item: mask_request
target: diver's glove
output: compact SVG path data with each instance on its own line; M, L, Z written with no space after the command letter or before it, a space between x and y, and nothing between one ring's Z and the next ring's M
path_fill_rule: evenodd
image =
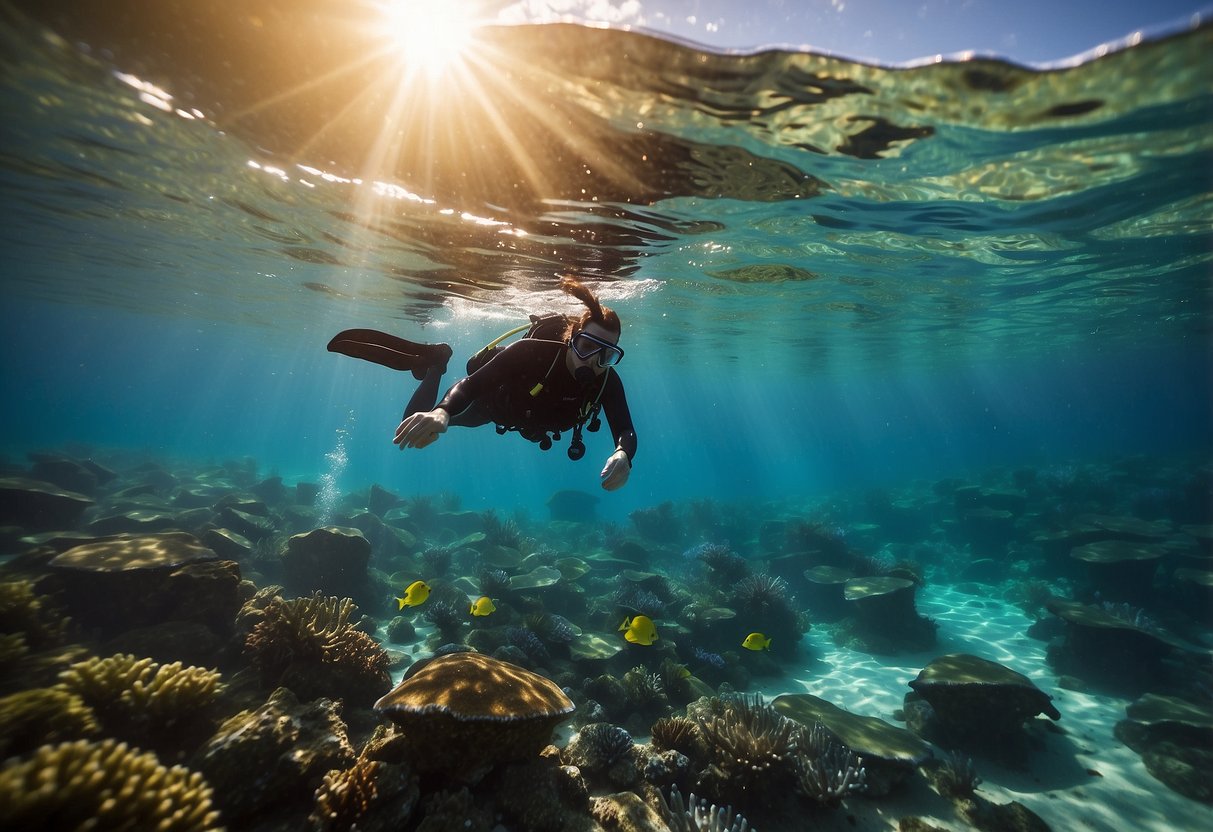
M612 491L622 487L628 480L631 468L631 463L626 452L622 450L616 450L607 460L600 474L602 481L602 486L605 490Z

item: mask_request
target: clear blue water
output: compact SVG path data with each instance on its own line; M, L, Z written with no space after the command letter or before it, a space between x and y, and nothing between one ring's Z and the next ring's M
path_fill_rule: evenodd
M286 574L281 546L297 524L357 523L371 483L402 497L449 495L476 511L427 526L425 498L407 506L416 540L383 534L360 605L400 673L449 637L423 610L414 633L391 595L421 576L461 604L481 566L611 556L537 599L509 591L496 618L472 623L487 647L535 610L568 616L590 639L623 645L615 622L642 604L619 565L639 558L679 589L654 609L663 637L656 647L623 646L610 673L675 658L717 690L812 691L858 712L898 720L906 683L939 653L971 650L1032 675L1067 718L1026 771L986 770L988 795L1024 801L1060 830L1103 820L1149 829L1207 828L1208 806L1163 788L1112 733L1130 694L1090 690L1051 654L1064 623L1044 612L1042 592L1098 604L1106 587L1067 556L1079 539L1165 537L1166 563L1155 579L1117 588L1165 624L1186 640L1164 672L1135 674L1132 683L1209 705L1208 531L1213 433L1213 198L1213 26L1197 27L1069 65L1036 70L990 60L883 68L805 52L720 54L635 33L563 25L486 29L468 60L439 87L415 78L349 10L334 18L323 1L266 0L230 5L138 0L92 4L47 0L0 6L0 475L23 475L39 451L93 459L120 471L94 511L123 511L143 460L174 470L183 489L204 480L235 490L268 476L323 485L350 499L281 507L239 567L263 589ZM424 452L391 445L413 378L325 351L337 331L358 326L455 346L455 366L530 313L572 309L556 287L563 272L580 275L624 320L622 373L640 446L627 487L608 495L596 487L610 440L589 434L584 461L488 429L454 429ZM840 623L796 593L819 592L802 568L835 556L856 575L927 573L919 610L935 619L864 641L851 613ZM733 548L780 603L733 603L743 583L695 559L701 543ZM565 488L597 493L600 523L548 524L548 497ZM543 671L568 682L584 717L599 664L558 657ZM913 809L893 803L850 802L836 822L874 828ZM459 548L469 517L490 532L515 519L519 547ZM2 546L20 549L46 520L6 507ZM235 642L198 658L235 678L250 661ZM673 502L685 524L646 534L643 510ZM769 655L741 650L743 633L761 626L780 643ZM652 723L624 705L604 718L643 736ZM176 511L167 523L233 523L214 511ZM739 607L736 634L703 611L704 605ZM168 494L147 497L148 513L170 509ZM367 725L367 707L350 706L350 723Z
M29 450L85 446L201 461L251 457L262 471L292 480L336 476L343 491L378 483L400 494L457 492L467 506L542 513L548 495L561 488L594 489L608 440L596 439L582 463L487 429L453 431L430 450L400 453L390 441L412 378L324 352L330 335L359 325L455 345L456 364L530 312L562 307L554 276L565 269L585 276L625 321L623 375L641 443L631 483L601 505L610 518L673 498L783 499L1026 465L1047 466L1133 453L1209 459L1211 442L1210 302L1211 34L1207 27L1044 73L990 61L888 70L805 53L712 54L638 35L564 27L492 30L484 56L516 55L508 73L469 69L481 91L415 92L397 126L405 139L379 155L363 109L384 114L354 96L336 113L323 83L275 99L272 85L321 77L325 66L285 68L283 50L310 34L266 29L262 60L231 38L208 51L180 40L185 23L147 11L142 41L117 20L60 19L55 3L39 13L65 33L58 43L15 15L6 21L2 135L3 449L16 462ZM384 83L394 77L378 64L358 69L360 84ZM445 138L418 150L425 129Z

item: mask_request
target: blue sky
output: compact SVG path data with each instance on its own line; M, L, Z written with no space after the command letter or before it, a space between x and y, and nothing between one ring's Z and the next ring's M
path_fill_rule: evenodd
M968 51L999 55L1023 63L1042 63L1063 60L1142 30L1148 34L1163 26L1171 27L1199 12L1213 17L1213 5L1187 0L909 0L490 0L502 19L512 22L542 21L565 16L645 28L716 48L745 49L773 45L809 47L852 58L891 64Z

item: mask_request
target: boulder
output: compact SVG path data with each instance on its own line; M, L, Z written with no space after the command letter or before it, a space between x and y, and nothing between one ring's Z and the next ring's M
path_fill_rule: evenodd
M93 500L83 494L65 490L50 483L21 478L1 478L0 483L0 526L16 526L27 532L59 531L74 529L85 511L93 505Z

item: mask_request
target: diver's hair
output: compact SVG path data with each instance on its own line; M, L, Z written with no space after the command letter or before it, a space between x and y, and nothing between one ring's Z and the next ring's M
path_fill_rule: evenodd
M613 332L621 333L621 323L616 313L601 303L591 290L571 275L564 275L561 279L560 286L561 290L582 302L587 308L579 318L571 318L569 326L566 330L564 337L569 338L579 332L591 321L597 322Z

